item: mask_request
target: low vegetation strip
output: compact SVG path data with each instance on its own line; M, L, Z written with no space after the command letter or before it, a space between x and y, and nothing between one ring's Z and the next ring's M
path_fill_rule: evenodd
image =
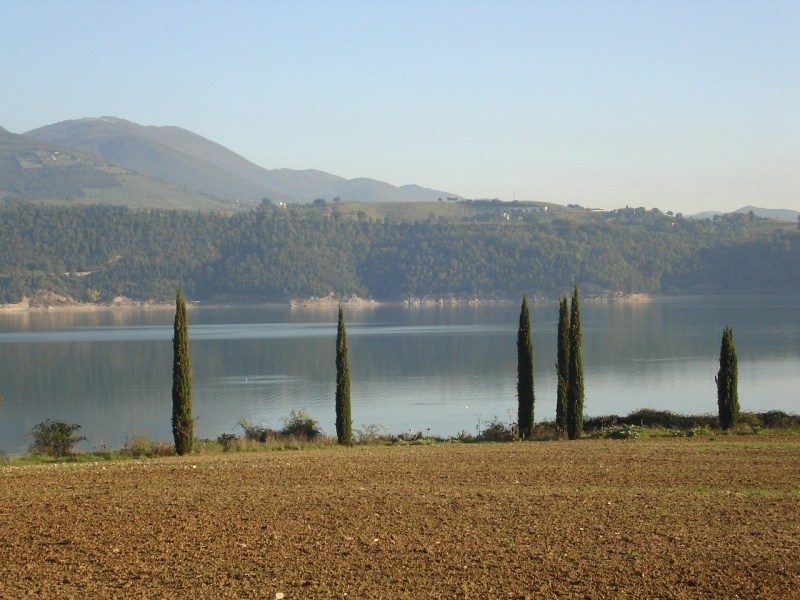
M267 598L278 592L289 598L532 598L549 597L624 598L786 598L796 594L800 569L800 513L800 439L795 436L717 436L578 441L335 447L282 452L198 454L139 461L46 464L4 467L0 473L0 597L120 597Z

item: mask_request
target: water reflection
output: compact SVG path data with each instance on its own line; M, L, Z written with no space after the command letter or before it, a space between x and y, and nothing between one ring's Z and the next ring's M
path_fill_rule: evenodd
M715 376L722 328L732 324L739 356L741 402L745 410L780 409L796 413L800 405L800 301L781 299L668 300L646 304L583 304L586 415L624 414L641 407L700 413L716 411ZM16 453L25 449L25 432L48 417L82 424L90 448L103 444L119 446L135 431L156 439L170 439L172 309L64 313L26 312L0 315L0 393L6 400L0 411L0 449ZM447 436L463 430L473 433L479 421L514 419L516 396L516 333L518 305L493 305L413 307L369 305L357 308L345 307L350 348L354 427L375 423L396 433L412 429ZM218 309L193 307L189 312L195 407L199 435L210 438L232 430L241 417L278 428L292 410L306 410L332 434L335 363L336 307L253 307ZM536 368L536 420L554 417L557 305L531 304Z

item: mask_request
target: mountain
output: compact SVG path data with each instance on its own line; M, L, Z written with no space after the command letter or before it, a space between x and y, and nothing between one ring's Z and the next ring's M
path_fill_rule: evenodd
M689 218L700 219L713 219L716 215L733 214L748 214L752 211L756 217L786 221L796 221L800 216L800 212L789 209L772 209L760 208L752 206L745 206L730 213L726 213L719 211L707 211L688 216Z
M54 143L41 141L25 136L14 134L0 127L0 199L7 197L28 200L43 200L61 202L96 203L174 209L221 210L229 211L236 208L237 204L149 177L117 166L104 159Z
M752 211L756 217L788 221L797 221L798 217L800 217L800 212L789 209L770 209L747 206L734 211L736 213L747 214Z
M317 170L264 169L226 148L201 136L178 127L143 126L123 119L105 117L70 120L29 131L25 135L38 140L63 146L101 157L119 166L184 187L221 198L257 202L266 197L274 201L310 202L317 198L370 201L406 201L433 200L453 194L412 185L399 187L372 179L362 178L349 180Z

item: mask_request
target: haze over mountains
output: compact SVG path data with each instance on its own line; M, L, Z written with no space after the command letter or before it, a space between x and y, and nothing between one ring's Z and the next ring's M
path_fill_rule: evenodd
M113 164L180 186L224 199L257 202L266 197L274 201L309 202L317 198L368 201L408 201L433 200L455 194L411 185L398 187L372 179L360 178L350 180L317 170L264 169L222 146L203 137L178 127L143 126L126 120L112 117L102 117L66 121L29 131L25 136L44 142L60 145L103 158Z
M264 169L217 143L179 127L144 126L115 117L69 120L35 129L22 135L11 133L0 127L0 199L6 196L32 200L50 200L174 209L227 210L247 208L267 197L274 202L311 202L317 198L378 202L434 201L440 198L462 198L458 194L411 185L398 187L369 178L347 179L318 170ZM800 212L787 209L767 209L747 205L736 212L789 221L797 220ZM696 218L712 218L720 212L709 211L689 216Z
M748 214L752 211L755 216L763 218L787 221L796 221L800 216L800 212L789 209L775 209L761 208L749 205L732 212L742 214ZM715 211L706 211L708 212L699 213L691 216L698 219L711 218L722 213Z

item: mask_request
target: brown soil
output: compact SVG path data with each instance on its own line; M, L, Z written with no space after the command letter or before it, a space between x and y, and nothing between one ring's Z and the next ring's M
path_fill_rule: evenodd
M750 437L709 439L671 439L381 447L208 455L126 462L5 467L0 474L0 597L75 598L106 597L200 598L267 598L279 591L289 598L797 598L800 578L800 438Z

